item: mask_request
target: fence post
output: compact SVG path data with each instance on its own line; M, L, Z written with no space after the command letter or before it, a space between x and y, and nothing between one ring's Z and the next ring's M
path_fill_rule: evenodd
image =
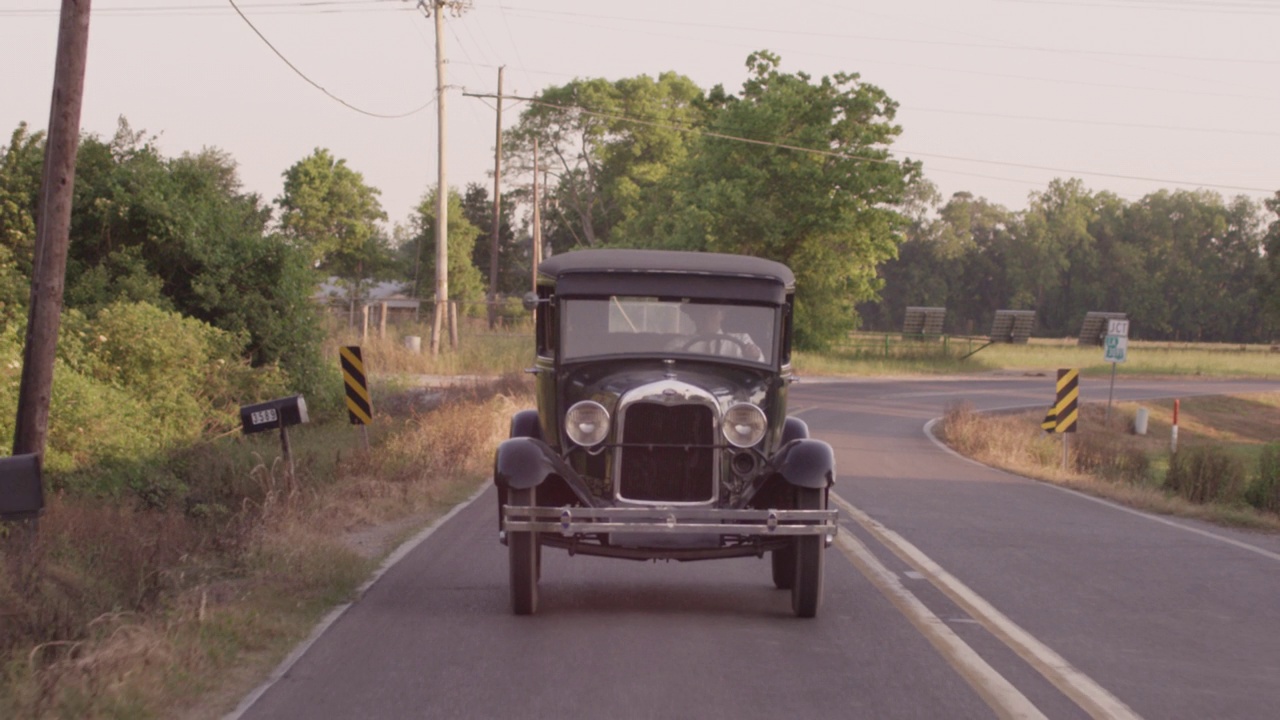
M459 345L458 324L458 301L449 301L449 315L450 337L451 345L452 349L457 350Z

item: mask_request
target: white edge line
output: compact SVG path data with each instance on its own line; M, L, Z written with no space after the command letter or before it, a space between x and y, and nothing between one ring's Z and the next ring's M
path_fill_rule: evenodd
M1112 501L1049 482L1023 476L994 467L962 455L942 442L933 432L934 427L943 418L934 418L924 425L923 429L925 436L939 448L957 458L992 471L1035 482L1039 485L1076 496L1110 508L1119 511L1173 528L1188 532L1251 552L1275 561L1280 561L1280 554L1248 543L1184 524L1164 517L1125 506ZM1019 408L1003 408L1006 410Z
M837 544L853 563L909 620L929 640L1000 718L1046 718L1032 702L990 665L900 582L897 577L880 562L860 540L848 532L837 534Z
M388 556L366 582L355 591L356 599L336 606L315 626L310 634L278 665L264 682L243 698L233 711L224 716L224 720L238 720L301 659L314 643L388 571L445 523L471 505L491 487L492 482L485 482L470 497L456 505L444 515L438 518L426 528L400 545Z

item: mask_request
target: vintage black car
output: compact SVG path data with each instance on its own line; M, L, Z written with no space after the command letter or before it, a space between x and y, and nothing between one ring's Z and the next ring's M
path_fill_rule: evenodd
M563 548L569 553L641 560L662 559L682 561L770 555L774 585L791 591L792 610L799 617L814 617L822 599L823 553L837 532L836 510L828 510L828 491L836 476L831 446L810 436L804 421L786 414L788 387L793 378L791 364L794 276L785 265L755 257L670 251L586 250L557 255L538 266L537 291L525 298L536 318L536 409L520 411L511 419L510 436L496 450L494 480L498 490L500 537L509 551L511 604L515 615L536 612L542 547Z

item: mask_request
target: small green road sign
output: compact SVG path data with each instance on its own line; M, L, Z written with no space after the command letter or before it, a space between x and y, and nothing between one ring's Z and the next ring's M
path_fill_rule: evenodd
M1120 335L1109 335L1105 337L1104 346L1104 360L1108 362L1118 363L1122 363L1126 361L1127 351L1127 337Z

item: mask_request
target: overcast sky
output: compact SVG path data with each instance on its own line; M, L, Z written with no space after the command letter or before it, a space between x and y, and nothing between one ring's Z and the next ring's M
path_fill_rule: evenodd
M448 183L457 189L476 181L491 187L496 102L462 95L496 92L497 67L506 66L506 93L529 95L577 77L621 78L676 70L707 90L718 83L735 93L746 79L745 57L763 48L782 56L782 70L820 76L853 71L901 104L894 154L919 160L944 197L964 189L1016 210L1054 177L1080 177L1089 189L1110 189L1131 200L1158 189L1205 187L1229 196L1269 197L1280 184L1280 0L793 0L781 3L756 0L476 0L461 18L446 15ZM328 148L379 190L390 220L403 223L436 176L436 107L397 120L358 113L319 91L281 60L225 0L94 0L82 128L109 138L119 116L154 135L166 156L216 146L236 158L245 188L272 200L280 194L282 171L319 147ZM303 75L350 105L382 116L406 113L430 103L435 91L433 22L403 0L235 0L250 22ZM57 33L56 0L0 0L0 145L21 120L40 130L47 126ZM523 106L508 101L503 120L512 125Z

